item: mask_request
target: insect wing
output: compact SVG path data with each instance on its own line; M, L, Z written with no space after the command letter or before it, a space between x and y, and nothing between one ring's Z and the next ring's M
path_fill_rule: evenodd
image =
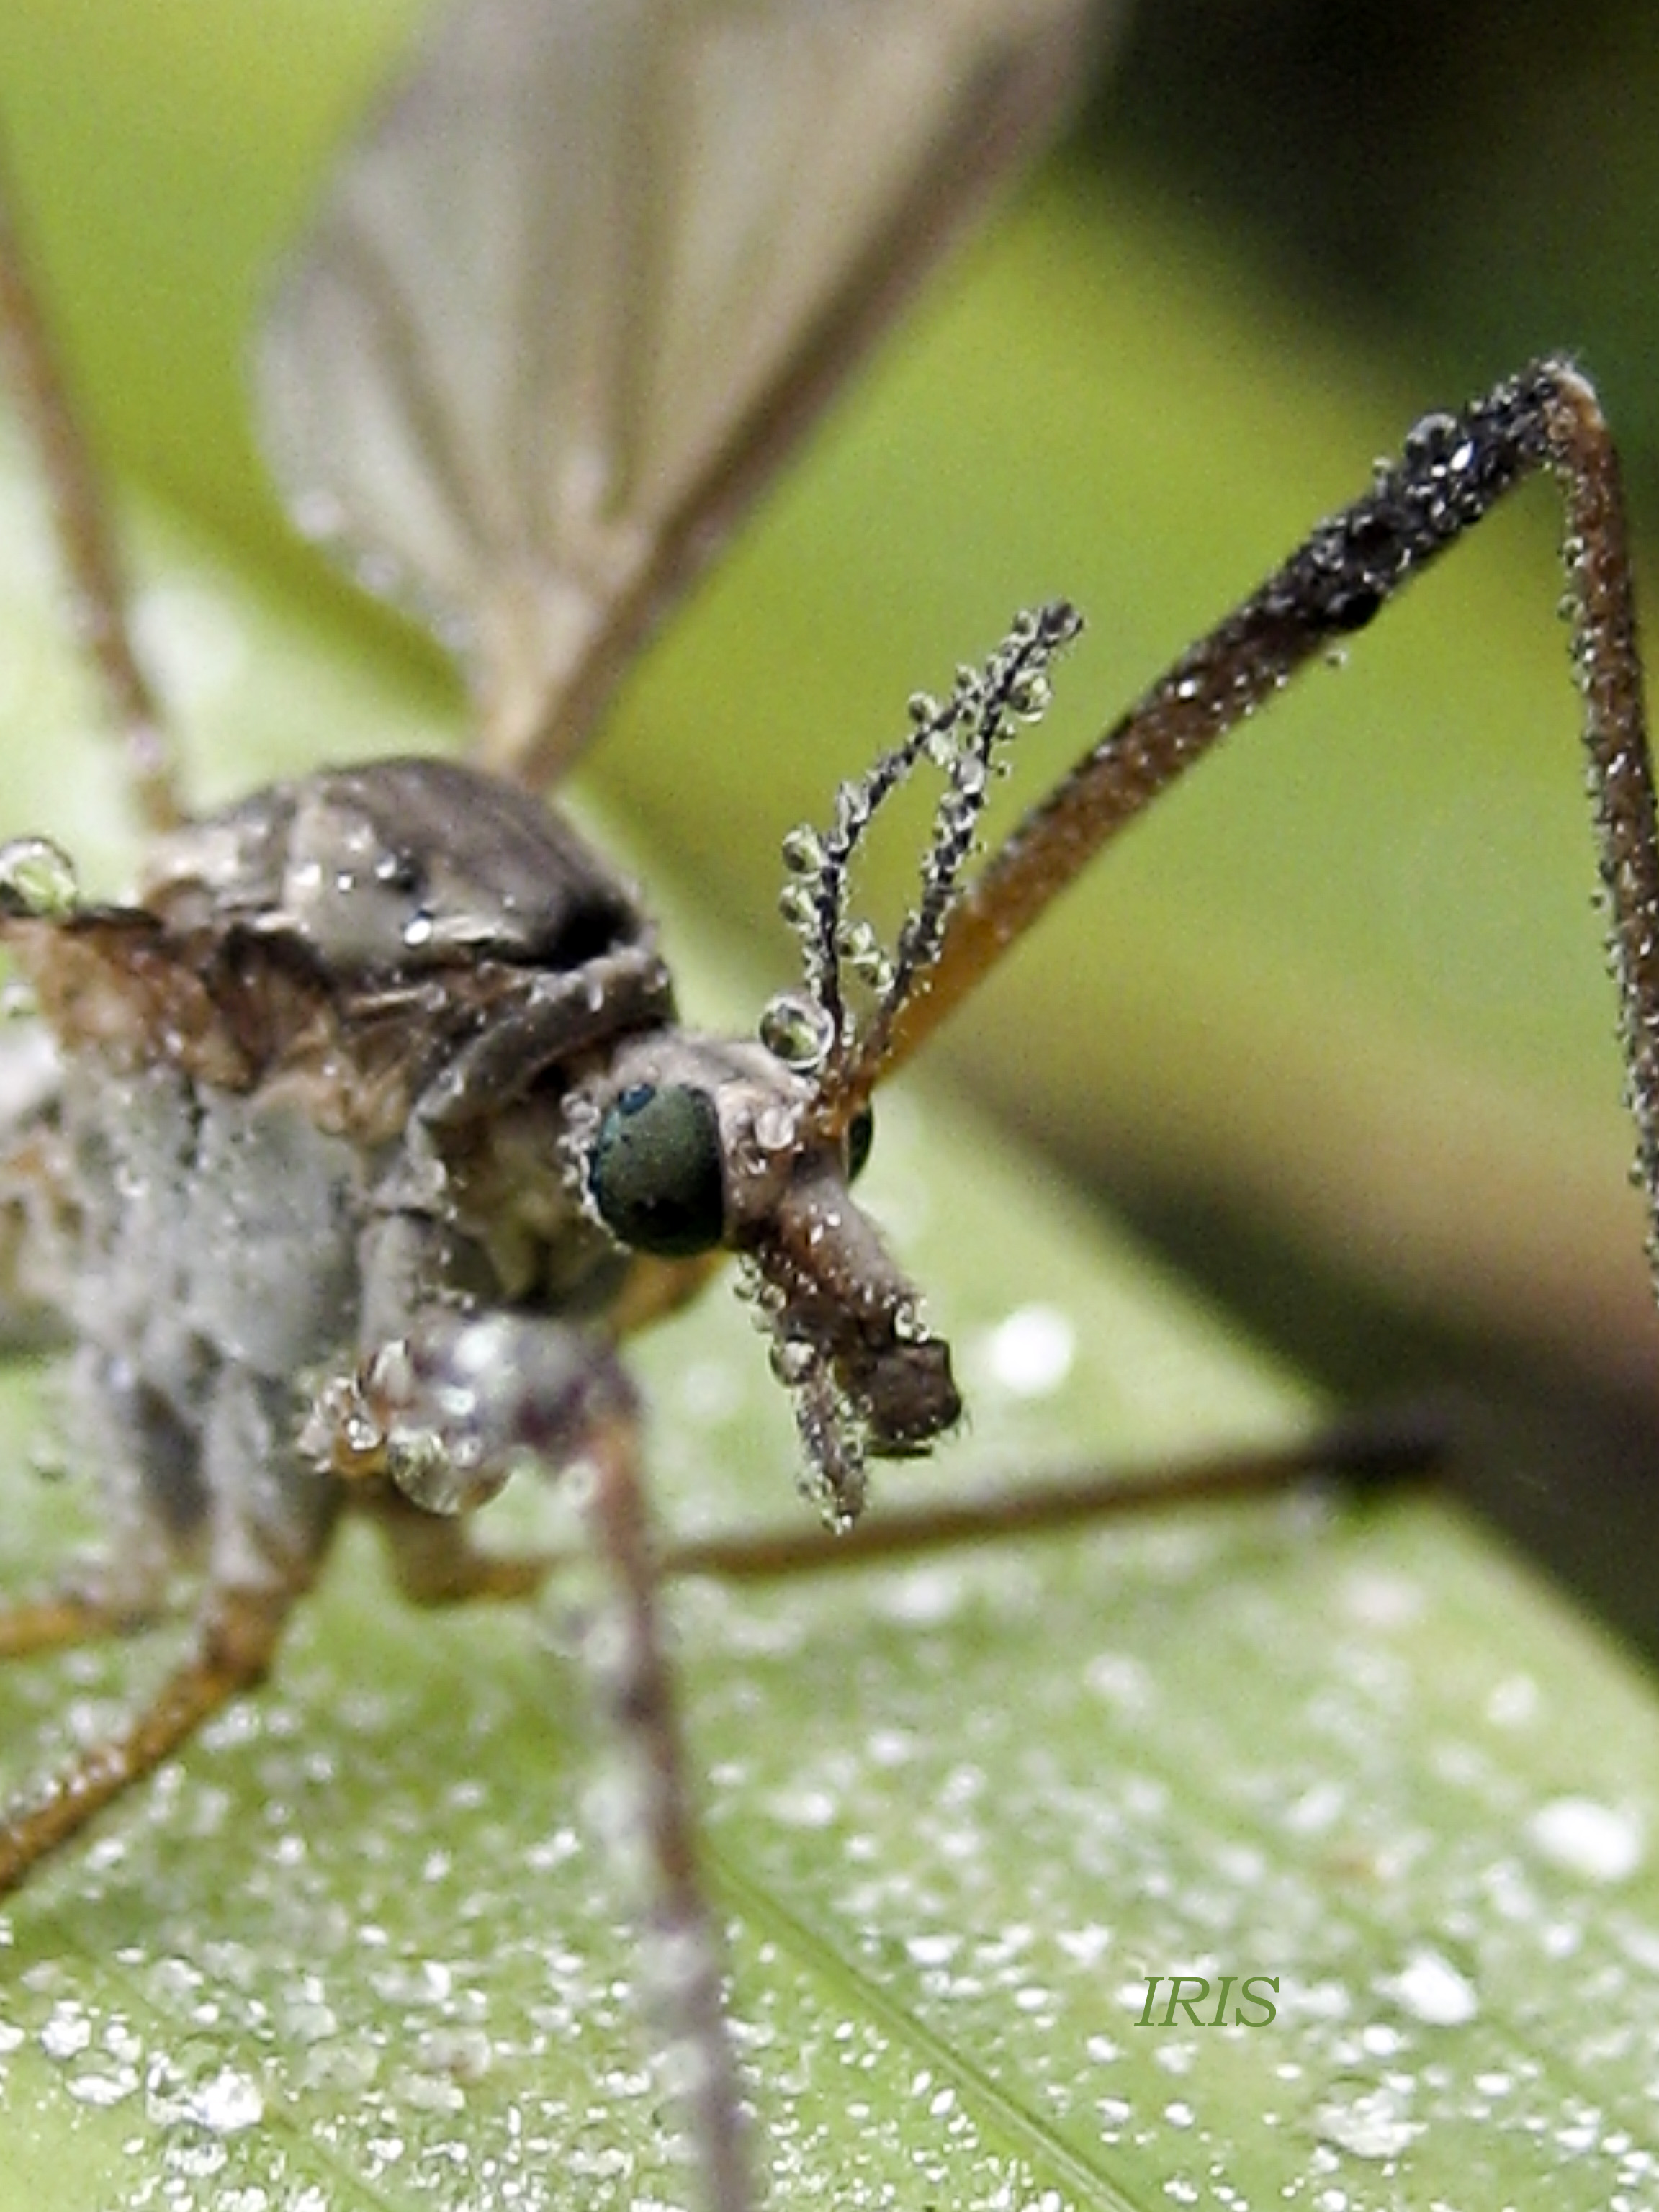
M409 605L466 655L480 694L486 763L532 782L562 769L643 630L714 550L722 532L919 277L997 184L1042 143L1086 76L1094 0L469 0L444 14L416 72L344 167L274 308L259 362L267 444L301 528L337 541L366 584Z

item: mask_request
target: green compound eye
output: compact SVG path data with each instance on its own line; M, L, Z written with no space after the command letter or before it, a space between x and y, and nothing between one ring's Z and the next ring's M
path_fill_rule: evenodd
M847 1130L847 1173L849 1184L856 1181L868 1160L873 1139L873 1110L867 1104L854 1116Z
M594 1144L590 1170L591 1192L600 1216L621 1243L632 1249L663 1257L688 1256L711 1249L720 1242L725 1215L721 1158L717 1116L708 1093L685 1085L655 1086L641 1083L621 1093L602 1118Z

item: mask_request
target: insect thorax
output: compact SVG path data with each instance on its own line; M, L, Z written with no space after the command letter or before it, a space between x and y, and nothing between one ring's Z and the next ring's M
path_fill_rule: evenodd
M57 1306L80 1348L76 1373L96 1391L139 1397L165 1428L174 1458L195 1439L204 1454L228 1370L268 1407L270 1454L287 1459L308 1397L434 1304L526 1304L553 1313L587 1312L608 1301L629 1264L576 1203L558 1145L567 1087L630 1031L661 1026L673 1013L667 981L635 896L562 823L510 787L443 763L392 762L278 786L163 841L134 905L12 917L7 927L60 1060L59 1080L12 1134L14 1205L35 1233L19 1273Z

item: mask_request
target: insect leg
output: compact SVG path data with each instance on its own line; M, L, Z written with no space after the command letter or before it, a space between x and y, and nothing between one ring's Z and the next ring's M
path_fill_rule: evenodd
M1225 1451L1139 1472L1089 1467L910 1510L877 1510L839 1534L796 1522L660 1545L657 1569L663 1581L703 1576L730 1582L769 1582L799 1573L817 1574L969 1546L1182 1509L1197 1503L1240 1501L1328 1482L1341 1499L1367 1502L1405 1482L1436 1476L1452 1451L1451 1425L1432 1405L1340 1420L1285 1446ZM566 1550L507 1556L477 1552L466 1541L465 1522L416 1511L394 1498L375 1508L400 1592L412 1603L428 1606L526 1600L574 1562Z
M723 2009L721 1952L695 1850L695 1826L672 1680L659 1625L659 1568L650 1540L633 1422L618 1419L592 1439L592 1526L617 1583L616 1629L597 1656L595 1672L628 1762L625 1820L648 1852L655 1893L648 1910L645 1977L675 2060L710 2212L740 2212L751 2204L740 2088Z
M722 1949L698 1863L691 1794L659 1615L659 1568L649 1528L638 1452L638 1412L635 1394L607 1342L566 1327L498 1313L471 1322L441 1310L423 1316L410 1331L398 1364L400 1443L418 1482L424 1444L471 1469L487 1492L490 1469L532 1454L551 1472L580 1469L587 1526L612 1588L584 1638L584 1656L615 1740L617 1764L603 1798L616 1820L616 1856L641 1871L643 1979L687 2117L708 2212L746 2212L752 2206L740 2087L722 2007ZM457 1586L438 1595L473 1594Z
M1079 761L994 853L950 915L926 983L900 1007L850 1085L859 1096L915 1049L1106 842L1231 728L1267 701L1301 665L1368 624L1399 588L1448 549L1520 482L1542 471L1557 478L1565 499L1573 660L1583 698L1589 775L1622 1007L1621 1029L1638 1133L1638 1165L1653 1225L1650 1243L1659 1270L1659 855L1631 569L1616 456L1592 387L1570 364L1547 360L1534 364L1458 414L1429 415L1408 434L1399 460L1378 466L1370 491L1320 526L1272 577L1179 660Z
M76 1451L103 1480L103 1553L55 1600L23 1608L21 1633L113 1633L144 1626L171 1609L173 1579L180 1570L203 1575L192 1650L127 1727L91 1747L41 1794L25 1797L0 1815L0 1894L20 1882L37 1860L76 1836L97 1813L173 1753L228 1701L264 1679L293 1607L313 1584L337 1521L341 1492L289 1450L290 1385L228 1359L198 1383L187 1419L150 1383L134 1376L129 1361L84 1343L70 1373L67 1414Z
M1432 1474L1446 1457L1449 1437L1432 1408L1406 1410L1340 1423L1283 1447L1227 1452L1139 1474L1091 1468L908 1510L875 1510L843 1534L792 1526L696 1540L664 1549L659 1565L664 1577L704 1575L727 1581L769 1581L797 1573L818 1573L967 1546L1220 1502L1271 1496L1325 1480L1366 1500L1387 1487Z
M0 1662L65 1647L134 1634L161 1619L168 1608L158 1601L154 1607L140 1607L98 1591L70 1586L0 1607Z
M203 1609L197 1650L168 1679L146 1711L119 1736L91 1748L40 1796L19 1803L0 1820L0 1895L17 1887L40 1860L78 1834L96 1814L173 1754L231 1698L258 1684L269 1669L292 1605L309 1578L309 1574L294 1582L211 1592Z
M533 1596L567 1559L556 1553L506 1555L481 1551L471 1546L464 1521L422 1511L395 1497L376 1504L376 1521L389 1546L392 1570L401 1595L412 1604L434 1607L480 1601L516 1602Z
M155 830L170 829L185 818L172 747L155 696L137 658L129 624L125 592L93 462L70 406L58 354L28 271L22 239L10 207L12 195L0 147L0 374L39 459L71 600L75 629L99 674L108 714L122 744L133 795L145 824Z

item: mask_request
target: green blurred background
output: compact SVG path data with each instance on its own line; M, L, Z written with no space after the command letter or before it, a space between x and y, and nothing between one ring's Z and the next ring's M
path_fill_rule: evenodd
M989 645L1017 605L1064 590L1092 623L1018 784L1027 795L1366 473L1420 410L1470 394L1540 349L1568 348L1597 376L1625 448L1643 538L1659 526L1659 28L1637 0L1359 7L1291 0L1170 0L1139 11L1079 139L888 351L627 690L591 770L594 785L785 970L788 950L772 917L778 837L899 726L904 697ZM987 989L936 1054L977 1097L1061 1157L1343 1400L1458 1383L1474 1408L1457 1479L1629 1629L1659 1646L1650 1556L1659 1359L1599 937L1547 494L1531 492L1370 635L1158 809ZM431 699L435 727L457 711L436 654L329 582L284 535L248 444L241 382L246 331L333 149L421 12L398 0L10 0L0 17L0 104L76 373L102 446L130 478L185 508ZM356 749L353 733L295 728L239 741L237 779ZM52 763L8 764L10 799L47 826Z

